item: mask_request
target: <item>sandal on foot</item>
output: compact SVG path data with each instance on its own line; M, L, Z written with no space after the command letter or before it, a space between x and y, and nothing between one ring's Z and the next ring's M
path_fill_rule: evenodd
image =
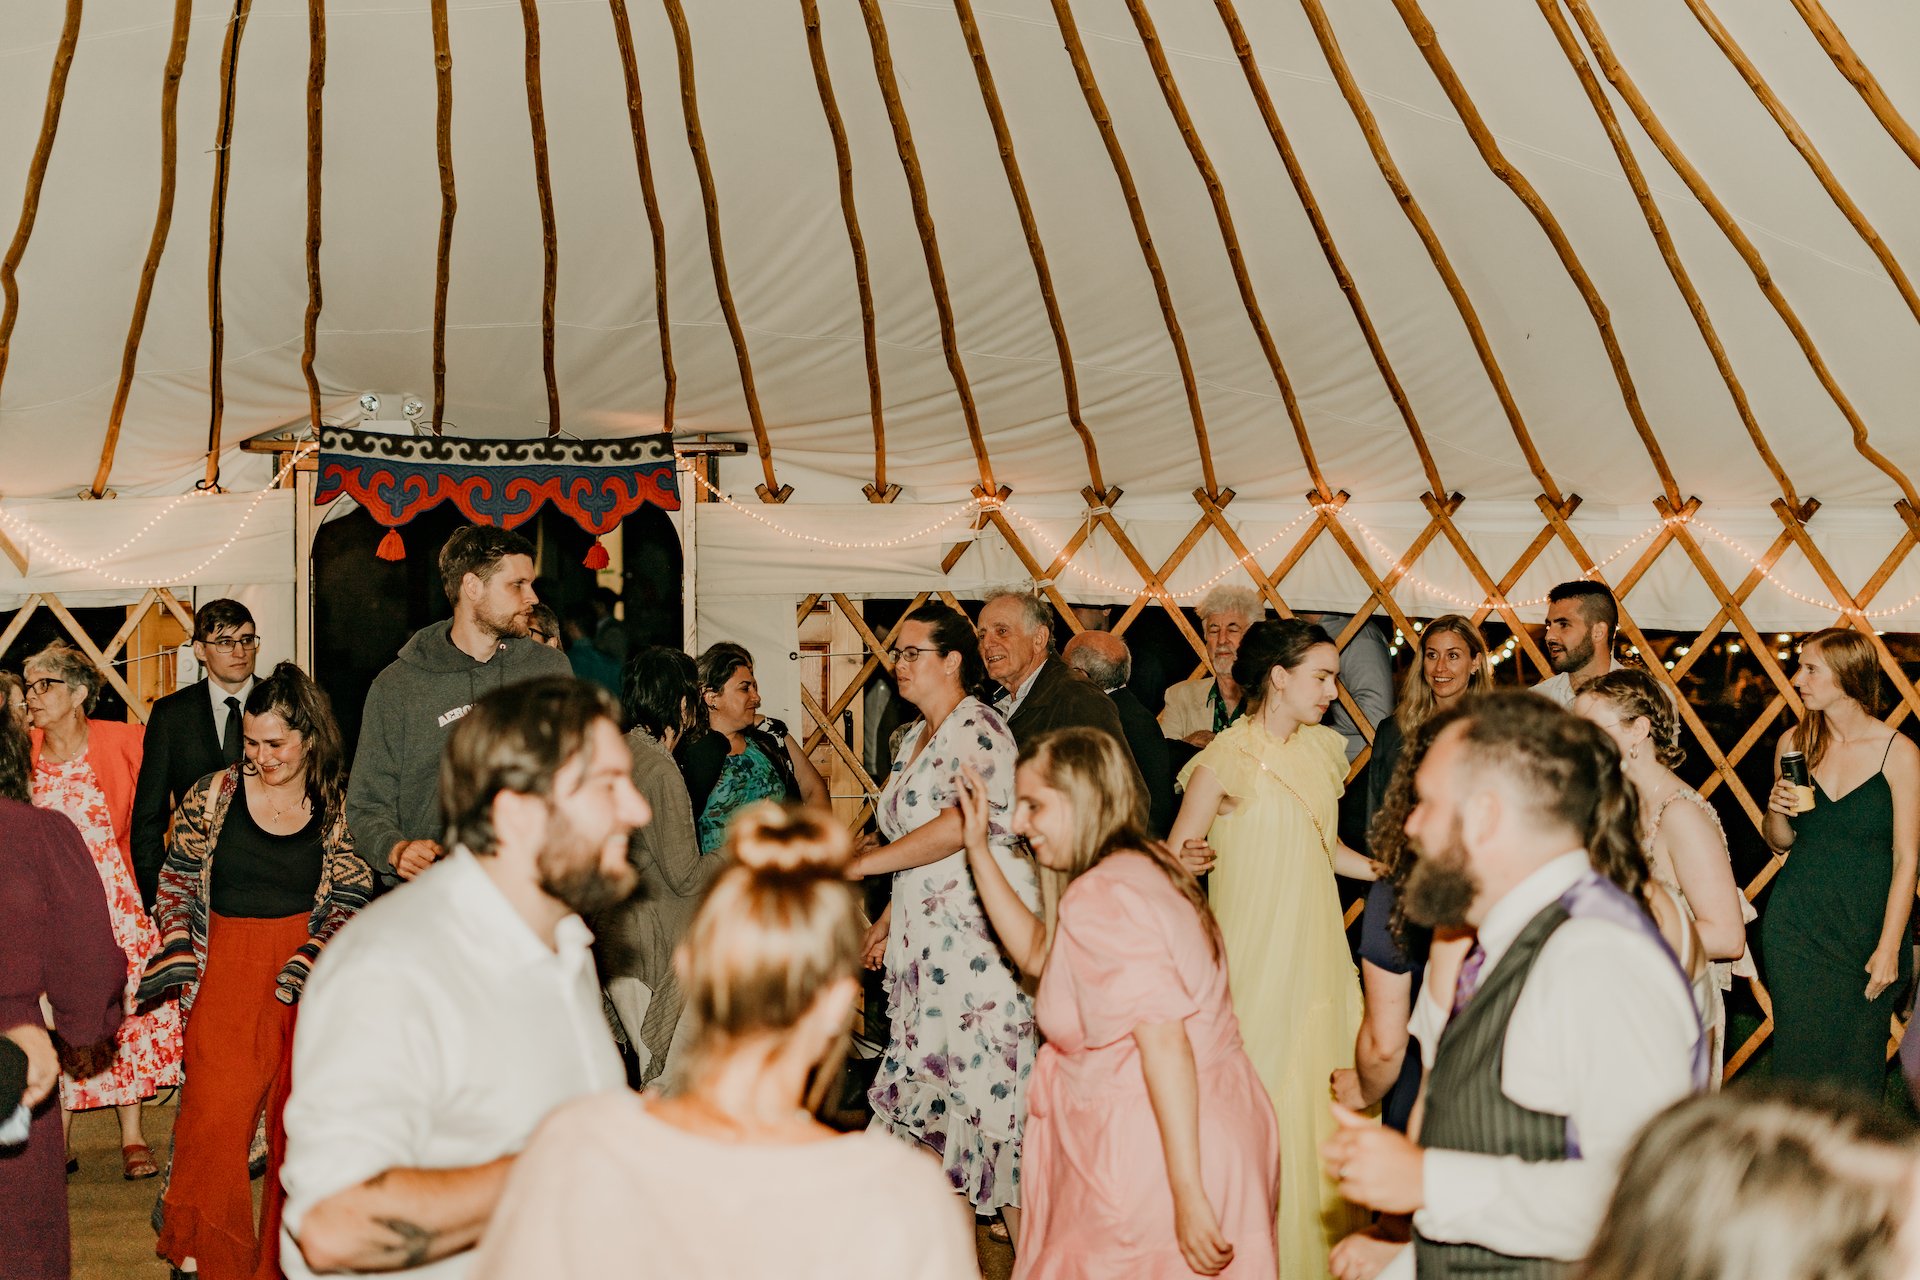
M147 1179L157 1176L159 1169L147 1144L129 1144L122 1147L123 1167L123 1178L130 1181Z
M997 1218L989 1224L987 1231L990 1238L1000 1243L1011 1243L1010 1233L1004 1220Z

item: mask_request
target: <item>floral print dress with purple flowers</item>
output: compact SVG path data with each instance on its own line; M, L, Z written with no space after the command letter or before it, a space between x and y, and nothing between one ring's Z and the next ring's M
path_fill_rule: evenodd
M891 1039L869 1095L877 1126L925 1145L940 1159L950 1184L983 1215L1020 1203L1020 1145L1026 1117L1026 1092L1038 1042L1032 1002L984 916L963 851L893 875L891 929L884 960ZM1034 863L1014 849L1009 824L1017 750L1001 714L969 696L942 721L925 747L914 754L928 727L912 727L900 744L892 773L880 793L878 822L887 839L898 839L955 806L962 768L972 767L987 784L993 854L1029 909L1039 910Z

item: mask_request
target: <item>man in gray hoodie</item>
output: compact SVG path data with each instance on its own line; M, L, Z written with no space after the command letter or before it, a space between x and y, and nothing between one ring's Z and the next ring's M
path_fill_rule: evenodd
M517 533L487 525L468 525L457 531L440 550L439 569L455 616L417 631L369 687L347 798L346 817L358 851L387 885L411 879L443 855L437 794L441 751L451 729L486 692L541 675L572 675L566 655L529 639L529 620L535 604L533 546Z

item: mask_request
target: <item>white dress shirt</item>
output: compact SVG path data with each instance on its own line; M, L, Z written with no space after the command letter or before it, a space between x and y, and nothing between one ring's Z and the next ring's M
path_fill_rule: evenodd
M1031 690L1039 675L1046 665L1045 657L1035 667L1005 701L995 704L995 708L1005 720L1010 720Z
M1531 692L1548 699L1565 709L1571 710L1578 693L1573 685L1571 673L1558 673L1531 687ZM1620 664L1609 655L1607 669L1599 674L1607 674L1620 668Z
M317 1203L391 1168L459 1168L519 1151L548 1112L572 1098L625 1085L624 1071L603 1014L586 924L571 914L559 923L551 950L518 915L473 855L462 848L362 912L333 939L316 965L302 998L294 1046L294 1087L286 1107L285 1206L281 1264L289 1280L309 1280L311 1274L295 1242L304 1214ZM464 1252L406 1273L436 1278L464 1276L471 1255Z
M1574 1261L1585 1256L1604 1212L1623 1156L1641 1127L1658 1112L1691 1092L1693 1052L1700 1030L1689 989L1672 956L1654 937L1603 919L1578 918L1565 921L1545 942L1513 1011L1504 1043L1501 1090L1509 1100L1530 1110L1566 1117L1580 1158L1550 1162L1446 1150L1425 1151L1422 1207L1413 1220L1428 1240L1475 1244L1508 1255ZM1477 935L1487 956L1481 973L1488 976L1525 927L1590 869L1588 854L1578 849L1554 859L1516 886L1488 911ZM1419 1041L1429 1074L1450 1013L1428 987L1416 1002L1409 1031ZM1416 1273L1410 1246L1382 1274L1382 1280L1408 1280Z
M243 714L247 698L256 682L255 677L249 676L240 689L231 694L210 677L205 680L212 708L216 735L223 749L227 748L225 737L228 713L227 702L229 698L237 699Z

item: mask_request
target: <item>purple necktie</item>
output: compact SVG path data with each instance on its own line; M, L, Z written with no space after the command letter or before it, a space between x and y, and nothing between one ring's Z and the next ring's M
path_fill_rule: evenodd
M1469 951L1458 977L1452 1005L1452 1015L1458 1016L1475 994L1486 959L1486 954L1480 943L1476 940Z

